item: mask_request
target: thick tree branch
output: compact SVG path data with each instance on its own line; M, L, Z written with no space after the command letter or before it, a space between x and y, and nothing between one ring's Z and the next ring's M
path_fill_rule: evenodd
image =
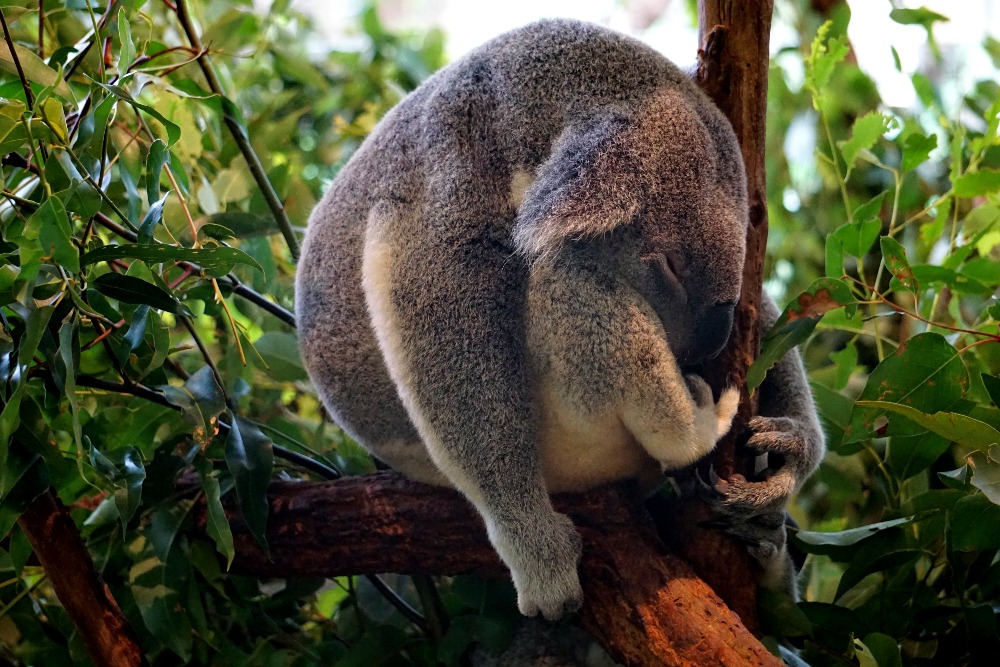
M263 577L328 576L390 572L437 575L471 574L504 576L508 573L489 543L480 517L457 492L411 482L396 473L382 473L321 484L275 483L271 486L268 538L270 559L263 553L237 514L230 514L236 549L233 571ZM637 493L626 486L555 498L557 509L571 515L585 542L581 574L586 600L581 614L583 623L617 660L626 665L774 665L781 664L763 648L725 605L678 557L665 552L648 521ZM203 510L198 519L204 524Z
M767 214L764 160L769 39L773 0L699 0L699 59L697 82L730 120L740 145L746 167L749 211L746 258L743 273L741 298L736 311L732 335L726 350L703 371L713 387L738 386L743 392L740 409L729 435L718 445L711 462L723 479L738 472L748 477L753 471L752 456L742 455L739 446L745 441L747 424L756 411L756 401L746 393L746 371L757 355L759 347L759 319L763 263L767 232ZM744 547L717 531L701 528L700 523L710 518L707 507L696 501L691 501L670 516L671 533L678 535L681 554L727 603L751 630L757 630L755 568Z
M18 522L51 583L60 602L75 625L95 663L107 667L134 667L147 664L133 632L107 586L101 579L72 519L66 509L51 492L46 492L34 500L19 518Z

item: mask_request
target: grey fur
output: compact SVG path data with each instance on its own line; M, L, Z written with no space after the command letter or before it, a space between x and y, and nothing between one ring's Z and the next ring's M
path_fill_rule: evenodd
M746 221L745 181L738 145L724 117L672 63L639 42L591 24L559 20L538 22L498 37L433 76L388 114L340 173L310 219L297 278L297 313L303 358L323 401L340 424L372 453L418 481L455 486L483 515L491 541L511 571L522 613L555 618L579 606L583 598L576 570L581 542L569 519L552 510L548 490L585 488L606 481L684 465L707 453L733 417L734 395L727 392L716 402L700 377L683 375L679 366L714 354L726 341L740 285ZM577 423L595 426L583 441L568 447Z

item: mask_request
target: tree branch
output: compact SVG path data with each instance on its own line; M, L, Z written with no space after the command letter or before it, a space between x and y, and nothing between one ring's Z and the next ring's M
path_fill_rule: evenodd
M101 579L72 519L66 509L51 492L47 491L34 500L19 518L18 522L49 579L61 604L76 627L91 656L96 664L108 667L134 667L147 664L134 634L107 586Z
M736 310L732 334L724 352L703 370L715 390L728 386L740 387L742 392L740 410L728 435L718 445L710 461L720 476L726 478L736 472L750 477L753 472L753 456L743 453L740 446L745 442L748 422L757 411L756 402L746 391L746 371L757 355L759 347L759 319L763 264L767 232L767 215L764 158L765 146L767 82L769 54L768 49L773 0L699 0L699 60L696 81L730 120L741 148L746 168L749 212L747 251L743 272L741 297ZM699 525L710 518L708 507L693 499L667 517L671 533L678 535L681 554L727 603L751 630L756 630L756 564L750 559L744 546L718 531L703 528Z
M386 472L318 484L274 482L269 492L270 508L267 536L270 560L261 550L237 512L228 509L236 550L232 571L261 577L333 576L390 572L433 575L468 574L506 576L507 572L489 542L481 518L457 492L409 481L396 473ZM585 543L581 574L586 599L581 615L583 623L617 660L627 665L780 665L741 624L739 619L679 557L666 553L650 525L636 488L627 485L579 495L555 497L556 509L571 516ZM206 516L202 508L196 519L203 528Z

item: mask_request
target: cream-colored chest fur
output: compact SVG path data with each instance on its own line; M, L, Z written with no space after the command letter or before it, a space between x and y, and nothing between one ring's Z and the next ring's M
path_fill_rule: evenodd
M536 392L539 410L539 429L538 438L539 456L548 490L552 492L584 491L606 483L637 477L648 484L660 475L660 465L651 458L624 426L619 416L619 406L611 406L599 413L584 413L566 401L554 383L542 380Z

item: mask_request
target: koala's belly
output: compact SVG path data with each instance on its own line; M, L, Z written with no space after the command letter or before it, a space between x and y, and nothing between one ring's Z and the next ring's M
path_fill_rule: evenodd
M649 456L622 424L615 405L599 413L586 413L569 404L556 389L543 383L537 394L540 421L538 435L539 458L549 492L574 492L588 490L604 484L630 478L639 478L648 485L660 475L659 464Z

